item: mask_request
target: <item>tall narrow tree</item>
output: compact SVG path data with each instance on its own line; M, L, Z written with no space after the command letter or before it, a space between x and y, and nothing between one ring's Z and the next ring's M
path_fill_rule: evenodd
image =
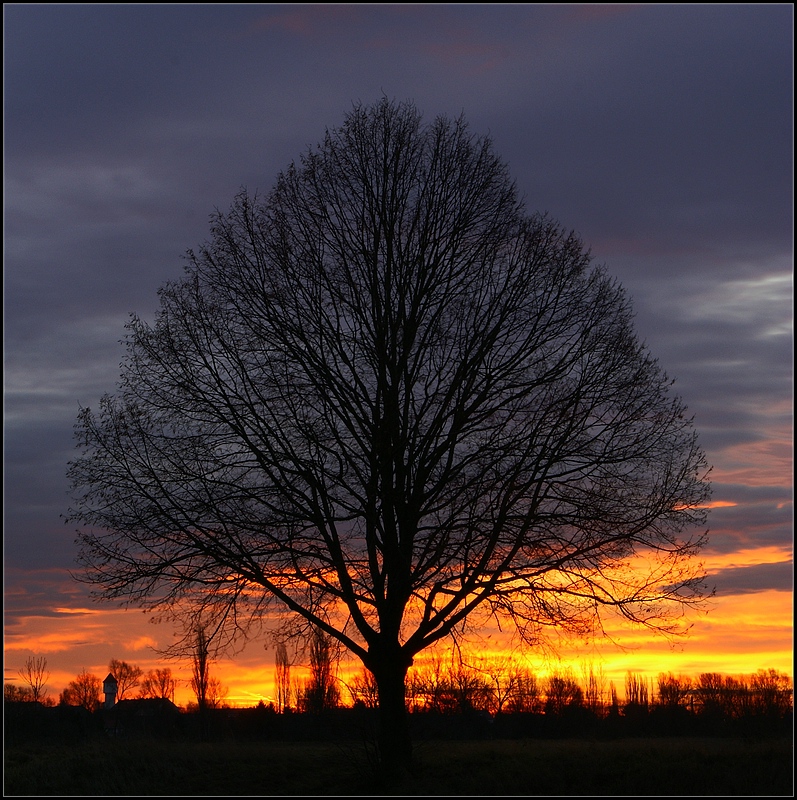
M305 683L302 695L302 705L304 710L314 713L319 713L329 709L336 708L340 702L340 692L335 671L335 660L332 638L320 630L315 630L312 635L309 644L310 676Z
M275 667L275 678L276 708L279 713L285 713L288 709L292 707L290 673L291 667L286 644L280 641L276 644Z
M197 706L200 712L208 709L208 696L210 680L210 644L207 632L203 625L197 624L193 630L192 675L190 681L190 685L197 701Z

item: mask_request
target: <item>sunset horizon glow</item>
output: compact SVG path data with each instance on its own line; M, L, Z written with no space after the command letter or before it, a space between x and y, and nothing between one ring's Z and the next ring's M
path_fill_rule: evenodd
M591 668L621 695L628 672L644 677L654 686L659 673L671 673L695 678L706 671L744 677L768 668L793 677L793 610L790 592L769 590L757 593L716 596L707 600L705 610L690 615L691 627L684 636L666 637L616 619L607 624L607 637L589 642L550 643L553 653L546 654L527 646L522 649L505 634L484 631L463 646L465 664L475 664L480 659L511 658L515 665L528 668L539 677L569 669L579 679ZM104 679L111 659L123 660L143 670L170 668L177 682L175 702L184 707L196 701L189 685L191 669L190 658L165 658L155 651L165 647L175 631L166 623L151 623L148 613L131 609L107 609L102 605L52 607L52 616L32 615L21 620L14 634L5 638L5 682L24 686L17 672L31 655L47 658L49 696L55 699L82 670ZM238 655L221 656L211 662L211 672L229 692L224 702L236 708L272 702L274 695L274 649L272 640L263 637L249 642ZM764 564L791 565L790 554L770 547L722 555L704 561L711 570L724 566L736 569ZM416 667L427 662L434 656L450 657L451 644L445 641L416 655ZM360 662L350 655L339 663L339 674L343 679L362 670ZM292 668L292 676L301 680L309 676L309 666L299 660Z

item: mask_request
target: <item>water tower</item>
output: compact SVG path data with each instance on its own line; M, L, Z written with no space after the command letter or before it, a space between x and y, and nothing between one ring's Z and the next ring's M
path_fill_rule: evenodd
M109 672L103 683L103 691L105 695L105 708L112 708L115 704L118 685L117 679Z

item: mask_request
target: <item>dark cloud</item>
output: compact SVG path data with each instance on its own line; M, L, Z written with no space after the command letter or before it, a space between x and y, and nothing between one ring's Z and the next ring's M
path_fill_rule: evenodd
M794 582L793 567L792 563L773 563L723 569L710 575L707 582L716 587L717 595L748 594L766 590L772 590L792 593Z
M622 281L633 301L639 331L695 415L703 443L719 477L714 496L739 505L713 510L711 548L725 554L737 548L788 547L792 539L791 494L793 127L793 8L789 5L491 5L385 6L12 4L4 6L4 154L5 544L7 593L35 577L27 570L71 567L72 535L57 519L68 505L65 466L72 453L72 427L79 405L95 405L102 393L114 389L129 311L152 317L160 284L181 275L183 252L206 239L210 213L227 207L241 186L268 191L278 172L335 126L356 101L411 98L427 116L464 113L474 132L490 134L531 210L547 211L581 235L597 261ZM732 585L756 589L784 586L781 572L734 570Z
M783 552L785 559L792 552L793 540L793 505L790 495L781 500L768 499L757 502L740 502L737 506L713 508L710 513L710 536L706 552L728 554L744 550L751 551L757 548L774 548ZM765 494L772 495L771 489ZM784 495L791 494L784 491Z
M88 592L85 586L74 581L67 569L48 568L32 571L7 565L5 571L6 586L4 598L4 626L10 634L29 617L58 618L68 618L72 616L84 616L91 613Z
M724 540L721 534L725 531L737 533L740 546L752 549L759 547L776 547L788 554L792 549L793 539L793 508L791 501L781 504L766 503L754 505L741 505L733 509L729 509L727 514L718 513L713 523L716 534L713 538L717 546ZM726 510L717 509L717 513Z

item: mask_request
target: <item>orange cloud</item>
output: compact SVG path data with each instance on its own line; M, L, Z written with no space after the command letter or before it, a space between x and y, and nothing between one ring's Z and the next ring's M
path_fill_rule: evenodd
M791 548L774 546L753 548L745 548L728 553L714 553L701 558L705 568L710 571L723 569L759 565L791 562L792 558Z

